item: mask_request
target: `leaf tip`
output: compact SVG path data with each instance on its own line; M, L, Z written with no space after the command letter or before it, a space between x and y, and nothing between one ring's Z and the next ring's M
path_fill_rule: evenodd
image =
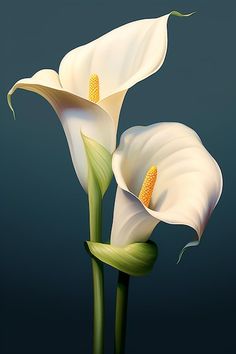
M187 13L189 14L184 14L178 11L175 10L171 12L170 15L178 17L189 17L196 13L196 10L195 12Z
M90 251L90 243L92 242L89 241L85 241L84 244L85 249L90 256L92 255Z

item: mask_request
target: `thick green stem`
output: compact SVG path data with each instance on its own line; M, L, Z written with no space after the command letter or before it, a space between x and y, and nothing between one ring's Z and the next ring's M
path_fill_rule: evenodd
M120 271L119 272L118 281L117 285L116 302L115 327L115 354L124 354L125 352L126 327L127 323L127 314L128 298L129 276L129 275Z
M93 326L93 354L103 354L104 350L104 289L103 270L103 266L100 261L96 259L92 259L93 282L94 299L94 303Z
M94 302L93 317L93 354L103 354L104 350L104 286L103 265L100 261L95 258L92 258L93 286L93 298ZM94 242L102 242L102 197L101 192L96 179L91 171L89 175L89 185L88 192L89 204L90 236L90 240Z

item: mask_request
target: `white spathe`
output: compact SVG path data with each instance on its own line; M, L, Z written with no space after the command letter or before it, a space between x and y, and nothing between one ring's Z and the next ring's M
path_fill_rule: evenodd
M116 131L118 123L120 110L127 90L132 86L157 71L164 61L167 49L167 22L170 14L158 18L139 20L124 25L87 44L72 50L62 59L59 70L59 74L52 70L47 69L41 70L30 78L19 80L8 93L8 101L11 107L11 96L17 88L33 91L42 96L53 106L60 119L66 134L75 170L83 188L87 191L87 163L80 132L95 140L105 147L109 152L113 152L116 145ZM90 75L95 73L99 76L100 86L100 101L96 104L88 101L89 93L89 83ZM175 12L171 13L180 15Z
M167 123L159 123L148 126L133 127L124 132L119 145L113 156L112 167L118 186L115 204L112 230L111 235L111 244L122 247L135 242L146 242L150 236L155 226L161 221L171 224L181 224L189 226L196 230L199 241L208 220L220 197L223 183L220 169L216 162L203 145L198 135L191 128L179 123L169 122ZM153 164L157 167L158 175L149 208L143 205L138 196L146 173ZM190 245L198 244L195 242Z
M15 90L19 88L35 92L44 97L52 106L58 115L63 126L68 143L73 164L77 175L81 184L85 191L87 191L87 176L88 172L86 155L82 138L81 133L92 138L102 145L111 153L114 151L116 144L116 132L112 118L99 106L91 102L66 91L61 87L58 74L54 70L45 69L38 72L31 78L27 79L23 79L17 82L10 91L8 95L12 95Z
M71 92L85 98L88 98L88 83L91 73L96 73L100 79L100 104L107 112L113 116L116 125L118 124L119 114L121 106L127 90L138 82L144 79L160 69L163 63L167 52L167 22L170 14L158 18L138 20L122 26L83 46L77 48L69 52L63 59L60 65L59 72L60 79L62 86Z

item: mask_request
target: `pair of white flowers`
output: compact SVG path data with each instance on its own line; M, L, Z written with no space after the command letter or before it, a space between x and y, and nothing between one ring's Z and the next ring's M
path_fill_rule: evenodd
M119 145L116 150L116 135L120 111L127 89L159 70L163 63L167 52L167 24L170 14L179 15L178 13L171 13L160 18L139 20L120 27L89 43L71 51L62 59L58 73L52 70L45 69L38 72L33 76L19 81L10 90L8 98L11 107L11 96L17 88L33 91L44 97L54 108L63 126L68 143L74 167L82 187L87 191L88 184L88 164L82 134L103 146L109 153L113 153L112 168L118 185L115 204L111 240L111 244L122 247L131 243L147 241L155 226L161 221L172 224L185 224L196 230L198 239L194 244L198 243L211 213L219 200L222 188L222 174L216 162L204 147L198 135L191 128L179 123L159 123L148 126L133 127L124 132Z

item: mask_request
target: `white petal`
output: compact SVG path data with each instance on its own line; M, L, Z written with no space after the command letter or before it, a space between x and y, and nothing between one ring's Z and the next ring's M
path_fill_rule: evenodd
M114 124L116 128L117 129L119 121L119 116L120 112L127 90L123 91L121 91L110 96L106 98L99 102L99 106L103 108L112 118L114 122Z
M149 214L145 209L140 201L134 196L130 192L125 191L118 187L117 190L114 211L113 223L111 235L111 244L122 247L132 243L139 242L146 242L148 238L159 221L154 217Z
M55 71L46 69L38 72L31 78L24 79L20 80L13 86L8 95L9 103L11 106L11 96L17 88L28 90L37 93L45 98L52 106L58 115L64 129L69 146L74 167L81 184L86 191L87 189L87 160L81 135L81 131L85 135L95 140L112 153L115 149L116 137L114 122L106 112L97 105L62 89L58 75Z
M62 60L59 71L60 80L64 88L84 98L88 98L88 88L89 78L92 73L96 73L100 79L100 93L101 101L121 91L125 91L133 85L154 73L162 66L167 52L167 22L170 14L158 18L138 20L127 24L115 29L99 38L87 44L70 51Z
M144 177L147 171L152 165L156 165L158 170L158 177L152 197L150 208L143 207L147 212L158 220L173 224L182 224L187 225L195 229L200 238L210 215L217 203L221 194L222 188L222 176L218 165L202 144L198 136L193 130L182 124L178 123L160 123L145 127L135 127L128 130L122 135L120 144L113 156L113 171L119 187L136 196L137 203L141 204L137 197L139 193Z
M53 94L55 91L59 90L59 94L61 92L62 88L60 83L58 74L54 70L48 69L43 69L34 74L31 78L27 78L17 81L9 91L7 96L9 105L14 114L14 112L11 101L11 97L15 91L18 88L30 91L37 93L43 97L53 106L55 110L58 108L56 103L56 99ZM59 101L58 99L58 103L60 103Z

